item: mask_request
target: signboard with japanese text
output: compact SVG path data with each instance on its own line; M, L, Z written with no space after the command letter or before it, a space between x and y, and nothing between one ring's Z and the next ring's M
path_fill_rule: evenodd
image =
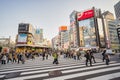
M77 19L78 21L91 18L94 17L94 10L90 9L92 10L89 10L82 12L77 13Z

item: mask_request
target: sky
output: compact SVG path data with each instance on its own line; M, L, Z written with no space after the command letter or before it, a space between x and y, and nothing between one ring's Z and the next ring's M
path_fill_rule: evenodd
M44 38L51 39L57 35L59 30L59 27L63 25L69 26L70 25L70 21L69 16L72 12L74 10L78 11L82 11L93 7L94 6L95 8L99 8L103 11L107 11L107 10L111 12L115 15L114 9L114 5L120 0L0 0L0 38L3 37L7 37L11 36L11 39L14 40L15 40L15 38L18 33L18 24L21 23L28 23L32 24L35 28L42 28L43 30L44 36L43 34Z

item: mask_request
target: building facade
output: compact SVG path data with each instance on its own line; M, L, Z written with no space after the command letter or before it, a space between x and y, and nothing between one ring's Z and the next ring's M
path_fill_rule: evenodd
M117 29L116 22L114 21L109 21L108 26L109 24L109 34L110 38L109 36L110 40L110 48L112 49L119 50L120 45L119 42L117 33Z
M77 11L74 11L70 14L69 18L70 16L70 24L69 28L70 42L70 48L77 48L79 45L79 37L76 37L80 34L78 33L78 29L77 25L78 27L77 18Z
M114 5L114 7L116 18L119 18L120 20L120 1Z
M79 11L73 11L70 16L70 46L75 47L73 48L80 47L87 47L91 48L94 47L103 49L106 48L118 49L118 44L116 23L113 21L115 20L113 14L108 11L105 11L103 14L100 9L97 9L93 7L93 8L88 9L83 11L77 12ZM75 46L75 42L77 43Z
M39 28L35 29L31 24L27 23L20 23L18 26L18 33L16 39L16 52L22 52L34 50L39 51L41 51L41 49L50 48L51 46L51 42L49 40L45 39L43 39L43 29L40 28L38 29Z
M110 24L110 21L114 21L115 20L113 14L108 11L107 11L102 14L104 26L104 28L105 40L106 44L105 42L106 48L110 48L110 43L111 45L110 40L110 26L109 28ZM114 27L114 26L113 25L113 27Z
M69 45L69 32L67 28L67 26L61 26L59 29L59 34L60 44L61 50L68 49Z
M53 38L52 39L52 49L60 49L60 38L59 37L61 36L57 35Z
M119 46L120 44L120 1L114 5L114 8L116 16L116 21L117 33L119 42ZM119 47L120 50L120 46Z
M95 9L94 7L83 11L73 11L70 16L70 44L73 48L84 47L101 47L99 48L104 47L105 49L105 41L104 30L102 21L101 10L99 9Z
M35 35L34 36L36 44L42 43L43 41L43 29L39 28L35 30Z

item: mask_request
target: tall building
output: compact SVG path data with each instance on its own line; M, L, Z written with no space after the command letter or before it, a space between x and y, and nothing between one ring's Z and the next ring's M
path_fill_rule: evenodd
M39 28L35 30L35 35L34 36L36 44L38 43L38 44L43 42L43 29Z
M118 37L119 41L119 46L120 44L120 1L114 5L114 8L116 16L116 20L117 32ZM119 48L120 50L120 45Z
M11 44L12 41L10 35L9 38L1 37L0 40L0 46L3 47L10 47L8 48L13 47L12 42Z
M88 47L92 48L90 47L96 48L101 47L99 48L104 47L105 47L105 42L104 44L105 40L104 39L103 26L101 12L101 10L99 9L95 9L94 7L83 11L73 11L70 16L70 43L71 47L77 48L78 47Z
M16 44L18 44L15 46L24 46L22 45L23 43L25 47L26 44L26 46L29 45L33 45L35 41L34 40L35 29L34 28L31 24L27 23L20 23L18 27L18 32Z
M62 50L67 49L68 49L69 45L69 33L67 27L68 26L61 26L59 29L60 42L60 46Z
M16 39L16 50L17 52L24 51L31 51L33 48L35 50L34 48L36 48L36 51L38 49L42 47L45 47L43 48L47 47L45 48L50 47L51 47L50 41L46 40L47 39L43 40L43 29L39 28L40 29L35 29L31 24L27 23L20 23L18 26L18 33Z
M60 40L59 35L57 35L53 38L52 39L52 48L55 49L60 49Z
M115 12L116 18L119 18L120 20L120 1L114 5Z
M16 52L25 52L27 50L31 50L31 48L35 43L34 38L35 30L33 26L31 24L27 23L20 23L18 26L18 33L16 39Z
M113 49L119 50L120 45L119 42L117 33L117 29L116 22L114 21L109 21L108 26L109 24L109 29L110 43L110 48Z
M115 20L113 14L108 11L105 11L103 14L100 9L97 9L93 7L93 8L88 9L83 11L73 11L70 16L70 46L76 48L76 47L87 48L85 47L92 48L98 48L96 49L101 48L101 49L103 48L107 48L118 49L118 43L116 27L116 23L113 21ZM76 43L78 44L75 44Z
M69 31L70 39L70 47L73 48L79 47L79 37L76 37L80 34L78 33L78 29L77 25L78 27L77 18L77 11L73 11L70 15L69 18L70 16L70 24L69 29L70 33Z
M106 11L102 14L104 26L104 32L105 36L106 48L110 48L110 29L111 31L110 25L110 21L114 21L115 19L114 20L114 15L108 11Z

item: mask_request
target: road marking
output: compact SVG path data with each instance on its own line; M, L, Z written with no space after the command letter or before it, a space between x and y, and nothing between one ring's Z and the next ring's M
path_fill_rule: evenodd
M116 63L116 64L107 65L103 65L97 66L87 67L78 69L66 70L61 72L64 73L68 73L78 71L80 71L92 69L100 68L110 66L108 67L113 66L120 65L120 63Z
M106 75L101 76L88 79L85 80L109 80L115 78L120 77L120 72L116 73L114 73Z
M25 65L27 64L21 65L15 67L9 66L9 68L6 68L0 69L0 72L7 70L12 70L19 69L23 69L23 67L26 68L31 68L42 67L48 67L49 66L50 68L50 65L52 66L54 65L52 65L51 64L53 63L49 64L44 64L45 66L38 65L34 65L28 64L27 65L31 65L29 66L27 66ZM73 61L72 63L69 64L75 65L75 64ZM66 64L61 64L64 65L68 65ZM79 63L75 63L77 64L81 64ZM63 62L62 61L62 63L63 63ZM34 66L35 67L33 67L33 66ZM11 67L11 68L10 69L10 67Z
M0 74L10 73L14 72L25 71L35 70L42 69L53 68L64 67L76 65L84 65L79 63L78 64L74 64L68 65L69 64L61 65L54 66L44 67L36 68L28 69L24 69L20 68L23 70L19 70L9 71L1 72L0 70Z
M39 75L34 75L21 77L16 78L6 79L4 80L19 80L30 79L34 78L41 77L49 76L48 73L44 73L46 74L39 74L41 75L37 74Z
M24 80L24 79L31 79L31 78L46 77L49 76L48 73L44 73L44 74L37 74L37 75L34 75L34 74L30 76L23 76L23 77L18 77L18 78L11 78L11 79L7 79L7 80ZM83 70L87 70L87 69L95 69L97 67L97 68L100 67L101 68L101 66L85 67L85 68L80 68L80 69L71 70L69 71L68 69L67 71L62 71L62 73L69 73L69 72L73 72L77 70L77 71L83 71ZM54 78L50 78L55 80L61 80L63 78L64 79L64 77L65 77L66 80L66 76L61 76L60 78L59 77L56 77L55 79ZM73 77L81 76L81 73L80 73L76 76L75 74L69 75L67 76L68 78L70 77L73 78ZM104 71L108 71L108 69L100 69L99 71L96 70L96 71L92 71L93 73L97 71L97 72L102 71L103 73ZM82 75L92 74L90 70L88 73L85 72L83 72ZM113 68L109 68L109 70L115 70L115 69L119 69L119 67L117 67L115 68L113 67ZM117 63L117 64L112 64L108 66L113 66L113 65L120 65L120 63ZM108 65L102 65L102 67L104 67ZM59 69L54 69L54 70L59 70ZM48 71L53 71L53 70L48 70ZM50 80L50 79L46 79L46 80ZM72 76L72 75L74 75L74 76ZM61 77L63 77L61 78ZM72 77L71 76L72 76Z
M0 78L2 78L6 75L0 75Z
M69 79L77 77L81 77L82 76L94 74L103 72L108 71L120 69L120 67L111 67L113 68L102 69L90 71L81 73L72 74L64 76L52 78L46 79L43 80L62 80Z
M61 67L61 68L56 68L56 69L39 70L40 71L22 72L21 75L27 75L27 74L35 74L35 73L40 73L41 72L53 71L53 70L61 70L61 69L71 69L71 68L77 68L77 67L85 67L85 65L69 66L69 67ZM64 74L65 72L70 72L70 71L72 72L76 70L76 71L80 69L75 69L75 70L67 70L67 71L63 71ZM98 64L103 64L103 63L96 63L95 65L98 65ZM84 69L91 69L87 67L87 68ZM106 65L101 65L105 67ZM97 67L101 67L101 66L97 66ZM83 70L82 68L79 68ZM113 64L116 65L116 64ZM111 64L112 65L112 64ZM96 66L95 66L96 67Z

